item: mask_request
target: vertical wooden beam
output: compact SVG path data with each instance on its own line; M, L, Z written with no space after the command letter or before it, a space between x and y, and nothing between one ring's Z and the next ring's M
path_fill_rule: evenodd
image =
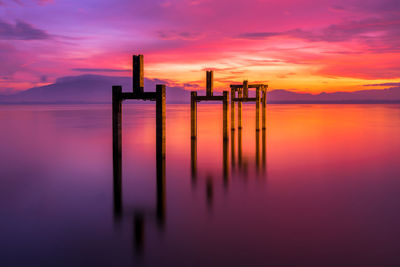
M156 163L157 167L156 174L157 172L156 200L156 215L158 226L161 228L163 228L165 224L165 214L166 206L165 201L166 197L165 190L165 171L166 166L165 162L166 150L166 121L166 90L164 85L157 84L156 87Z
M267 94L267 87L263 86L262 101L262 128L263 130L266 129L266 106L267 98L266 100Z
M256 90L256 131L259 131L260 129L259 121L260 105L260 87L257 87Z
M231 88L231 130L235 130L235 104L233 99L234 99L236 94L236 90L233 88Z
M213 94L213 71L206 71L206 95L208 96L212 96Z
M191 92L191 138L194 139L197 137L197 103L196 99L197 97L197 92Z
M140 94L144 92L144 84L143 59L143 55L133 55L132 71L133 83L133 93L135 93Z
M228 91L224 91L223 94L223 140L228 140L229 136L228 138Z
M244 98L248 98L248 82L249 81L245 80L243 82L243 94Z
M242 129L242 102L240 101L238 101L238 129ZM243 96L243 90L244 89L240 88L238 90L238 98L242 98Z
M114 218L118 220L121 219L122 213L122 136L121 132L122 108L122 101L121 97L122 91L122 86L112 86L112 116L113 138L113 186L114 208Z

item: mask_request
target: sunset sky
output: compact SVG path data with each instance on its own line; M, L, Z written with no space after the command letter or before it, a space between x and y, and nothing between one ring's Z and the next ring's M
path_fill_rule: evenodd
M105 75L130 76L131 54L145 54L145 77L165 80L168 84L184 86L188 84L204 86L204 69L215 69L216 88L221 89L232 83L247 79L251 82L268 82L271 89L282 89L312 93L383 88L388 87L387 83L398 83L400 79L400 0L249 0L245 1L229 0L69 0L0 0L0 93L9 93L54 82L59 77L89 73ZM379 84L382 86L364 86L370 84Z

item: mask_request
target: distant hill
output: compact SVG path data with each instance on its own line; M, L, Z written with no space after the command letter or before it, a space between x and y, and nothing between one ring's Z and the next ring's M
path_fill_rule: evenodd
M48 85L39 87L35 87L13 95L6 95L0 96L0 103L4 104L19 103L17 104L42 103L101 103L111 103L112 95L112 85L122 85L124 91L132 91L131 77L119 77L96 75L81 75L79 76L69 76L57 79L55 83ZM190 92L180 87L166 87L166 99L167 103L185 103L190 100ZM144 83L146 91L155 91L156 84L166 84L163 81L155 79L145 79Z
M131 91L132 86L130 77L120 77L96 75L81 75L79 76L71 76L60 78L53 84L40 87L35 87L13 95L6 95L0 96L0 104L29 104L52 103L56 104L69 103L111 103L111 92L112 85L123 85L123 91ZM268 92L267 99L268 103L400 103L400 87L392 87L392 88L377 90L366 90L350 92L323 93L315 95L304 93L299 93L283 90L273 90ZM181 87L167 87L166 92L166 103L190 103L190 92ZM145 79L145 91L155 91L156 84L165 84L165 81L154 79Z

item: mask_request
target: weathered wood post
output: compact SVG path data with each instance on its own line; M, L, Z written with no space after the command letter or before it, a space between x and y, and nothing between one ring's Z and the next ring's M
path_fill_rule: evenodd
M191 169L192 183L194 184L196 183L197 173L197 140L196 138L192 138L191 141Z
M228 134L228 93L229 92L225 91L223 93L223 138L224 140L228 140L229 139Z
M166 126L165 122L166 116L166 94L165 85L156 84L156 149L157 181L157 188L156 216L158 225L160 228L164 227L165 221L165 169L166 143L165 145L166 138L165 131Z
M243 96L244 98L248 98L248 80L244 80L243 83Z
M260 130L259 123L260 104L260 87L257 87L256 90L256 131L259 131Z
M114 208L114 212L115 218L120 218L122 214L122 162L121 164L122 156L122 136L121 132L122 112L122 86L112 86L112 117L113 139L113 172Z
M232 128L231 133L231 141L230 139L231 143L231 164L233 168L235 165L235 132Z
M227 185L228 181L228 169L229 171L228 164L228 139L224 139L223 142L223 174L224 184Z
M206 96L212 96L213 94L213 71L206 71Z
M196 99L197 95L197 92L191 92L191 138L194 139L197 137L197 103Z
M266 129L266 107L267 97L266 99L267 95L267 87L263 86L262 89L263 87L262 93L263 91L262 96L262 128L263 130Z
M133 58L132 65L132 69L133 93L138 94L142 94L144 91L144 73L143 69L144 69L143 59L143 55L133 55L132 60Z
M122 136L121 132L122 108L122 100L121 96L122 92L122 86L112 86L112 116L113 138L113 186L114 208L114 218L118 220L121 218L122 214L122 151Z
M242 129L242 103L240 100L238 103L238 129ZM238 98L242 98L243 96L243 90L244 89L240 88L238 90Z

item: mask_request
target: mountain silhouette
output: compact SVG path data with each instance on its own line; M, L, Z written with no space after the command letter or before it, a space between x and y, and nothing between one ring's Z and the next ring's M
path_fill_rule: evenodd
M50 103L54 104L73 103L111 103L112 96L111 91L112 85L119 85L123 86L123 91L130 92L132 89L131 77L121 77L97 75L86 74L86 75L64 77L57 79L55 83L46 86L36 87L11 95L6 95L0 96L0 104L41 104ZM322 103L400 103L400 87L391 87L391 88L375 90L365 90L350 92L320 93L316 95L305 93L300 93L284 90L272 90L268 92L267 99L267 103L299 103L303 104ZM186 90L182 87L171 87L167 86L166 93L166 103L190 103L190 91ZM156 84L168 84L165 81L156 79L144 79L145 91L155 91ZM200 90L199 94L203 94Z

